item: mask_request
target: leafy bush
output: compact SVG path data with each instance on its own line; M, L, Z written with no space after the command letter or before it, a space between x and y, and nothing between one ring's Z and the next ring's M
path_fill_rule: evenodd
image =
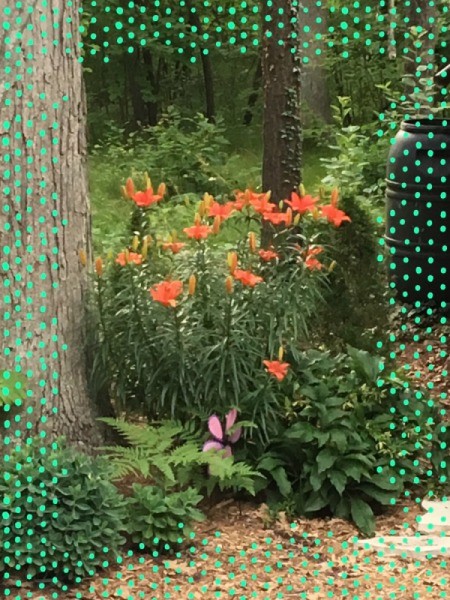
M205 518L203 514L197 507L202 498L194 488L188 488L182 491L173 491L168 494L160 488L153 486L144 486L140 484L134 484L132 497L128 501L127 531L133 542L141 547L156 548L160 551L170 551L187 539L192 531L189 524L195 521L201 521Z
M256 435L267 440L275 430L280 415L279 399L283 385L290 386L290 381L275 383L275 376L264 368L264 361L275 360L282 348L288 349L292 356L306 343L327 285L327 274L333 251L326 244L331 234L330 220L338 227L348 218L333 203L319 209L315 199L305 195L292 200L296 218L290 210L282 212L263 194L237 192L234 202L223 198L216 201L208 195L200 202L194 224L170 240L158 239L158 210L152 209L161 194L154 192L148 182L146 191L130 193L134 197L131 229L138 234L116 259L108 261L100 276L95 277L101 340L94 353L93 379L109 377L112 394L122 411L143 411L150 421L175 418L183 422L194 417L202 421L215 410L224 413L235 405L244 419L256 423ZM220 234L229 228L240 233L236 243L224 247L220 245ZM258 241L263 222L272 239L272 248L263 248ZM136 202L149 204L149 209L136 206ZM279 221L280 225L272 227L271 220Z
M319 307L320 327L316 330L317 344L325 343L328 348L344 349L347 343L370 351L378 341L387 342L391 309L389 304L386 265L378 259L383 254L377 233L379 226L372 215L361 202L350 196L344 196L341 200L341 207L351 218L351 222L341 231L332 232L330 242L336 267L329 276L329 289L325 294L326 303L323 309Z
M434 431L440 420L438 412L431 401L426 402L421 392L412 390L408 381L400 379L395 374L382 377L382 361L366 352L348 347L348 354L333 356L325 352L310 350L297 363L298 384L295 396L286 402L287 427L267 448L265 454L255 461L256 467L273 482L272 502L279 502L293 514L311 516L325 513L352 520L366 534L373 533L374 513L381 508L395 503L405 488L425 484L433 472L430 463L426 460L435 444Z
M53 443L49 448L41 438L28 439L27 444L10 449L10 453L4 452L2 469L3 475L0 481L0 492L3 523L0 535L2 551L2 562L1 569L4 579L51 579L56 584L77 581L94 573L96 569L107 564L108 557L118 555L119 549L124 540L120 533L123 529L124 501L112 483L107 478L111 468L105 459L88 457L69 448L62 438Z

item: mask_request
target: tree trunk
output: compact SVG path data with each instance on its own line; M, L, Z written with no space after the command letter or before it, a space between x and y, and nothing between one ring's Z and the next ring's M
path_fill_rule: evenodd
M326 22L327 10L315 0L302 0L303 7L300 11L300 28L302 32L302 39L308 40L308 46L301 49L302 58L308 59L302 70L302 90L304 98L312 112L328 124L332 121L331 100L328 85L327 71L323 63L325 54L325 44L316 37L318 33L323 37L328 31ZM316 54L317 49L321 49L321 55Z
M205 93L205 115L209 122L214 123L216 114L215 104L214 79L211 58L209 52L205 53L205 50L200 43L199 48L201 59ZM189 24L196 28L196 33L201 40L203 33L201 21L196 10L193 8L190 0L186 0L186 6L189 12Z
M272 191L272 201L276 203L289 197L291 193L301 182L301 131L300 112L301 62L299 48L299 14L298 3L294 0L273 0L270 6L268 2L263 1L263 33L264 37L262 54L263 66L264 102L263 133L263 191ZM281 21L285 25L282 29L278 25Z
M248 97L247 106L243 119L243 125L248 126L253 122L253 116L254 108L258 99L261 87L262 79L262 63L261 58L259 55L257 61L252 84L252 90Z
M32 8L25 3L2 13L9 24L8 38L1 40L0 54L9 70L0 91L2 111L2 140L0 178L4 195L0 223L5 256L1 272L4 290L1 296L5 341L3 367L20 370L27 378L33 414L24 416L33 432L45 430L50 438L65 434L70 443L83 445L87 450L102 442L101 430L95 419L97 413L88 395L86 355L85 311L88 281L87 269L80 264L79 251L84 250L91 256L91 233L90 210L87 193L85 120L85 99L83 86L79 28L80 6L78 1L49 0L45 3L38 0ZM0 0L3 9L10 4L8 0Z

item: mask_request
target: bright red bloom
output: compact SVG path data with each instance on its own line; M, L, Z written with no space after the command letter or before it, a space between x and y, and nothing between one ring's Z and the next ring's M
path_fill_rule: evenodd
M187 228L183 230L189 238L192 238L198 240L205 239L213 232L212 228L206 225L194 225L194 226Z
M271 250L259 250L259 255L263 261L268 262L275 259L279 258L279 256L275 251Z
M327 218L328 221L337 227L341 226L344 221L352 222L349 216L345 214L345 212L339 209L332 204L325 206L321 207L321 215Z
M147 208L153 204L161 200L163 196L158 194L154 194L153 189L150 187L144 191L140 191L136 193L132 196L132 200L136 203L136 205L142 208Z
M313 257L307 257L305 260L305 266L310 270L320 270L323 268L323 264L315 258Z
M234 203L236 210L242 210L245 206L254 202L259 202L265 198L270 199L270 193L258 193L254 192L250 189L248 189L244 192L237 190L235 193L235 197L236 199Z
M276 207L274 203L270 202L269 196L267 194L263 194L255 199L249 201L251 205L256 212L263 215L266 213L270 213L275 211Z
M232 212L236 210L235 202L229 202L225 204L221 204L217 202L212 202L214 203L210 206L208 216L211 217L220 217L221 220L225 220L230 216Z
M158 302L162 304L167 307L176 307L176 299L183 291L183 285L182 281L165 281L160 283L153 286L149 291L154 301Z
M285 200L284 202L290 206L292 210L300 214L303 214L313 209L318 201L318 198L314 198L310 195L301 196L295 192L292 192L291 196L291 200Z
M118 254L115 262L121 266L125 266L126 264L133 263L137 265L142 264L143 256L140 254L132 252L122 252Z
M286 213L282 212L264 212L263 215L263 219L270 222L275 225L279 225L283 223L286 224L288 220L288 216Z
M288 369L290 365L289 363L284 363L280 361L276 360L274 361L264 360L263 363L265 366L267 371L279 381L282 381L286 377Z
M239 270L241 269L235 269L234 274L233 272L233 277L242 283L243 285L251 287L255 287L255 285L264 281L262 277L256 275L249 271Z
M168 250L172 251L173 254L176 254L180 252L180 250L187 244L180 242L166 242L168 243L163 243L162 246L163 250Z

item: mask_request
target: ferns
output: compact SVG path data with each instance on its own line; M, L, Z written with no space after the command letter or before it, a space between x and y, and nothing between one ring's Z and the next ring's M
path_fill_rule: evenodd
M235 462L232 457L225 458L222 454L215 452L203 452L201 448L201 436L191 426L187 431L178 423L164 422L157 426L143 426L131 424L121 419L102 418L100 420L114 428L130 443L131 447L112 446L102 447L103 451L114 467L113 480L119 480L131 474L151 479L155 485L163 489L181 489L188 485L194 485L198 490L205 489L209 496L217 485L222 492L227 489L244 490L254 495L254 478L262 476L243 462Z

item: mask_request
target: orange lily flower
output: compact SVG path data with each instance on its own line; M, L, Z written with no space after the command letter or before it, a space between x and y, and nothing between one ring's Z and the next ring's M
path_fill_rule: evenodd
M275 211L276 207L274 203L270 202L270 199L268 195L264 194L256 198L257 199L250 200L250 204L257 213L261 214L270 213Z
M259 255L262 260L266 262L279 258L279 256L275 251L271 250L263 250L263 249L259 251Z
M288 369L290 365L289 363L284 363L278 360L273 361L265 360L264 359L263 363L268 373L275 377L278 381L282 381L286 377Z
M181 250L186 244L181 242L167 242L162 244L163 251L164 250L169 250L174 254L178 254Z
M352 222L349 216L345 214L345 212L339 209L331 204L321 207L321 216L327 217L325 218L336 227L341 226L343 222L347 221L348 222Z
M132 196L132 200L136 203L137 206L143 208L147 208L158 201L162 200L163 196L159 194L154 194L153 190L151 187L143 191L139 191Z
M115 262L121 266L125 266L130 263L134 263L134 264L138 265L142 264L143 258L141 254L133 252L125 251L118 254Z
M213 231L212 228L206 225L197 224L191 227L187 228L183 230L189 238L199 240L207 238Z
M317 202L318 202L319 198L314 198L310 195L301 196L295 192L292 192L291 196L291 200L285 200L284 202L290 206L292 210L300 214L303 214L307 212L312 210Z
M241 270L236 268L232 276L239 281L244 285L250 287L255 287L255 285L264 281L262 277L256 275L249 271Z
M288 220L288 215L285 214L287 213L281 212L264 212L263 215L263 219L270 222L275 225L286 224Z
M165 281L160 283L153 286L149 291L154 301L158 302L167 307L175 307L177 303L176 304L176 299L183 291L183 285L182 281Z
M222 221L230 217L231 213L235 211L236 207L234 202L228 202L225 204L221 204L217 202L213 202L209 208L208 217L219 217Z

